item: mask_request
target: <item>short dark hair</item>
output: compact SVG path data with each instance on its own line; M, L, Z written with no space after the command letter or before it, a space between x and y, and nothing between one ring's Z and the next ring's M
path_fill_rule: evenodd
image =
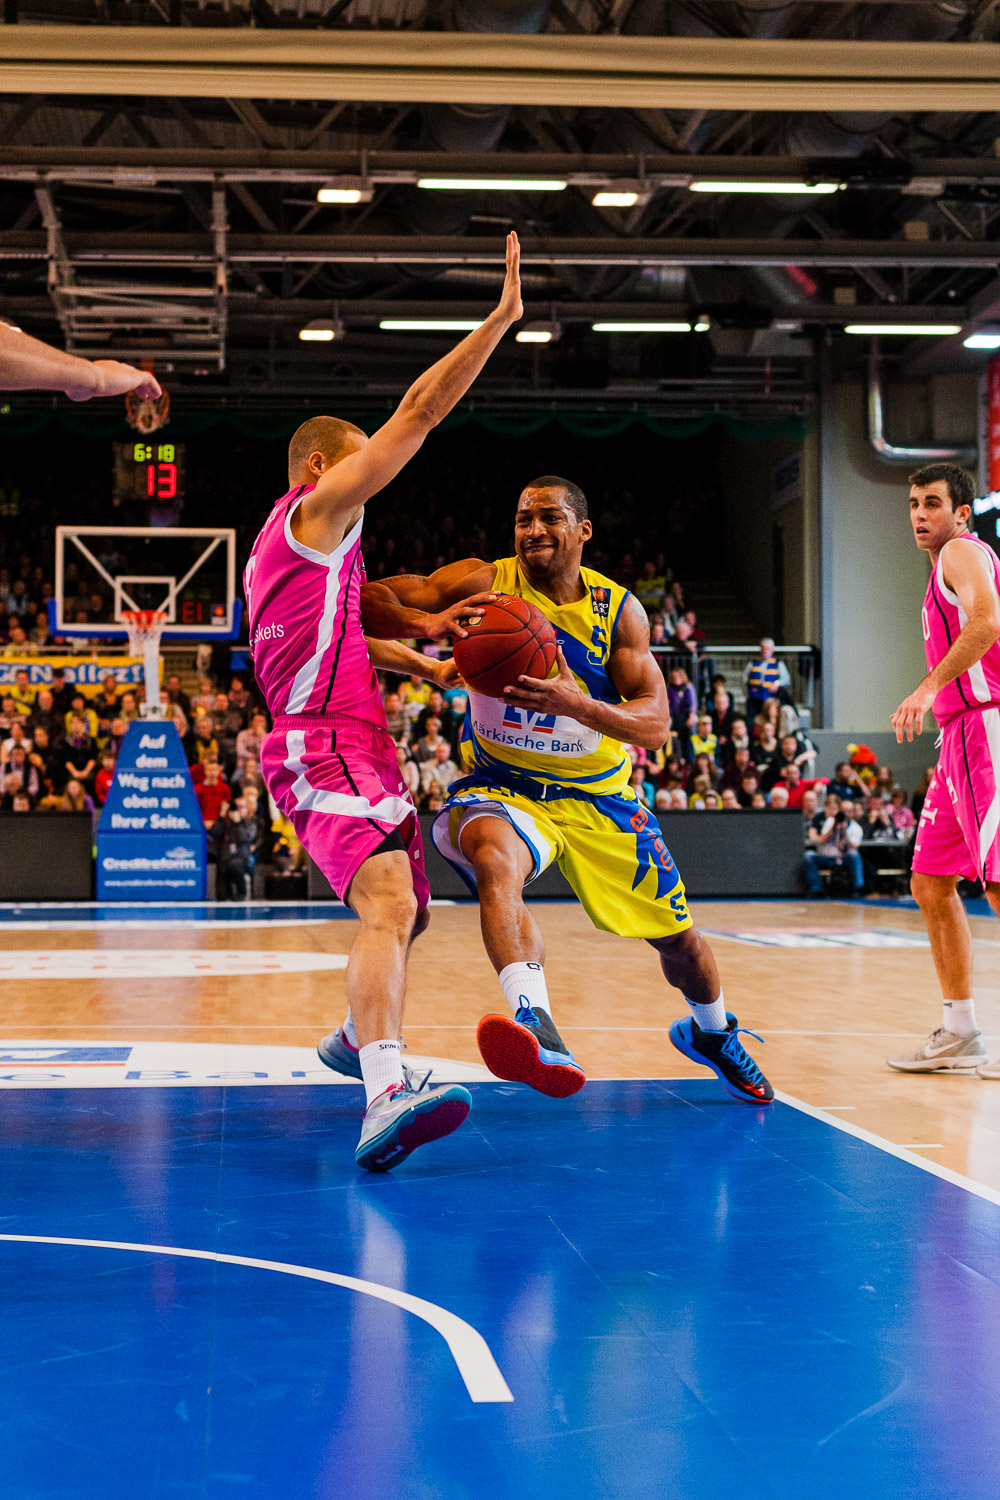
M909 476L909 483L923 489L936 482L942 482L946 484L953 511L963 505L971 507L975 496L975 486L971 475L959 465L948 463L935 463L924 466Z
M288 472L290 484L303 483L302 474L310 454L319 450L327 459L336 460L347 445L353 450L357 437L365 438L363 431L354 424L331 416L315 416L302 423L291 438L288 453Z
M524 489L561 489L566 493L567 499L577 521L580 522L588 518L588 505L585 495L579 487L566 479L552 475L544 475L530 481Z

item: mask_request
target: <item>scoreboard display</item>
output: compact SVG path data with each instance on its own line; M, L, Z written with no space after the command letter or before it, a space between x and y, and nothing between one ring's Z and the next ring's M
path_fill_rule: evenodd
M184 443L160 442L151 439L131 442L114 443L113 497L114 505L128 507L137 504L172 507L179 511L184 499L185 457Z

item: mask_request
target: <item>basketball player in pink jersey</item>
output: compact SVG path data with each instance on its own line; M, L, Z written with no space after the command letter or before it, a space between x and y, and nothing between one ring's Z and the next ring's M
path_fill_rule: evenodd
M505 283L499 304L483 323L414 383L389 421L369 439L355 425L330 417L311 418L294 433L289 448L289 491L277 502L255 543L243 576L255 673L275 723L262 748L261 766L269 791L336 892L361 920L347 968L348 1023L320 1044L320 1057L342 1072L347 1057L363 1078L367 1103L356 1160L364 1168L380 1172L398 1165L414 1148L453 1132L468 1115L472 1096L458 1085L414 1091L399 1055L407 957L411 941L425 924L429 897L416 812L399 770L360 616L360 593L365 577L360 543L365 503L394 477L471 385L507 329L521 316L518 241L513 233L507 239ZM474 599L437 615L428 634L435 638L463 632L461 622L476 613ZM428 665L404 646L379 642L378 663L408 672Z
M932 709L941 728L940 753L915 836L911 889L925 918L943 999L942 1022L920 1049L888 1058L891 1068L908 1072L973 1069L983 1078L1000 1078L1000 1064L990 1065L974 1011L971 930L957 887L959 877L982 879L990 905L1000 915L1000 562L991 548L968 531L974 493L971 476L953 464L930 464L911 476L910 515L917 547L929 554L932 568L922 612L928 675L891 717L898 743L922 732L924 717Z

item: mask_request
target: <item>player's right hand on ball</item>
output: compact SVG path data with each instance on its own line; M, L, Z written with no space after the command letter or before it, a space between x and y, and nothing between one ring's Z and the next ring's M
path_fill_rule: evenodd
M423 634L433 640L439 640L447 636L466 637L469 633L464 625L471 620L477 622L481 615L480 606L495 601L499 596L496 592L488 591L471 596L436 615L428 615Z

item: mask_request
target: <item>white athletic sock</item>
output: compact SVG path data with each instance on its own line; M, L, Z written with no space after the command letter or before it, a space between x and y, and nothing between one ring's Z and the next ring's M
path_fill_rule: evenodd
M399 1039L382 1039L371 1042L360 1049L359 1057L366 1093L366 1106L389 1088L404 1081Z
M715 1001L709 1005L699 1005L684 997L700 1030L716 1032L726 1032L728 1024L723 993L721 992Z
M970 1037L977 1029L975 1014L974 999L955 1000L947 999L943 1000L942 1024L943 1028L960 1037Z
M515 1013L523 1003L551 1015L543 966L536 962L518 962L506 966L499 974L499 981L509 1005Z
M349 1007L346 1019L341 1028L343 1037L352 1047L358 1048L358 1041L353 1016Z

